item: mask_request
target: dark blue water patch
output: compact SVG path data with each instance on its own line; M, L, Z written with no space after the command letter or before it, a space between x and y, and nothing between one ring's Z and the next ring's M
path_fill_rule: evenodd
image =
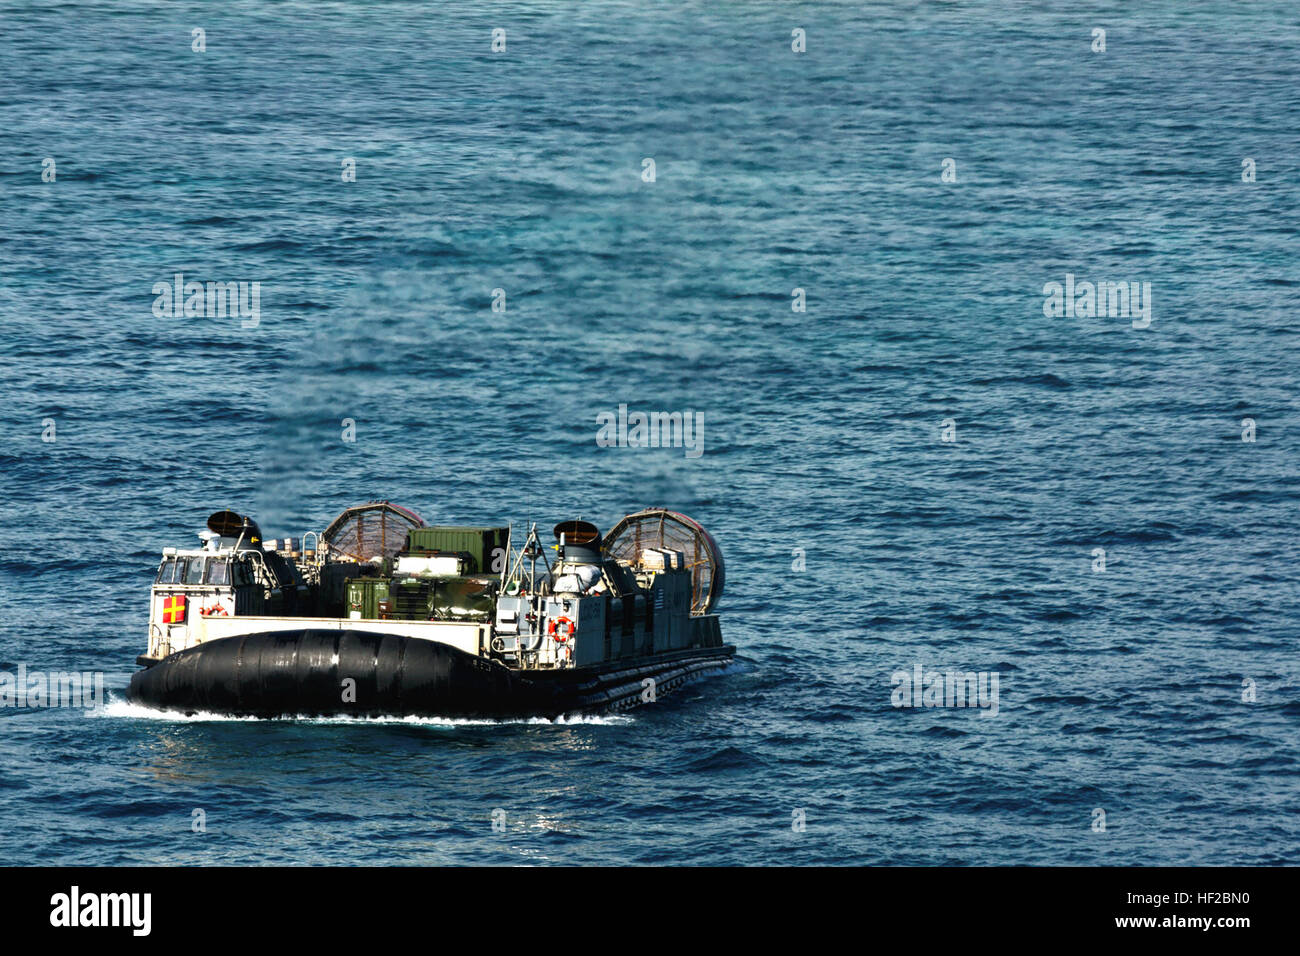
M827 706L823 705L808 715L807 719L814 723L824 724L831 723L854 723L860 719L862 712L862 708L858 706L833 705ZM829 682L823 682L823 686L828 687L835 686ZM814 681L807 683L811 686L818 683Z
M700 773L741 771L761 766L762 761L743 750L733 747L727 747L708 755L691 761L686 768L692 772Z
M955 727L939 725L934 725L920 732L922 736L935 738L948 739L960 738L968 735L966 731L961 730Z
M1101 726L1090 726L1078 724L1064 724L1061 728L1061 733L1071 735L1085 735L1089 736L1113 734L1118 732L1116 728Z
M181 220L180 224L184 226L195 226L222 225L230 223L237 223L241 221L240 217L215 215L210 216L195 218Z
M1067 390L1072 387L1071 383L1065 379L1050 373L1045 373L1040 375L1022 376L1007 376L996 378L972 380L970 384L974 386L981 387L996 385L1005 385L1010 386L1018 384L1032 385L1061 390Z
M1034 704L1066 704L1074 706L1091 704L1096 702L1087 697L1079 695L1061 696L1044 695L1030 698L1025 703Z
M177 804L171 801L157 800L133 800L92 798L76 800L76 812L109 819L128 817L156 818L175 814Z

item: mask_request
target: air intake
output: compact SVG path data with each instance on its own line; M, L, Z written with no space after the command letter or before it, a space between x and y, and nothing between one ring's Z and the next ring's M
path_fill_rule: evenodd
M556 525L553 530L556 539L564 541L560 554L560 559L565 562L574 563L599 564L602 560L602 544L600 531L592 523L577 520L569 520Z

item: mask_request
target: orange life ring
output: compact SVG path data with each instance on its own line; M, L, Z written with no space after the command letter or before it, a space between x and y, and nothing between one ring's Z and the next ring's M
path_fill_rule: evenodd
M210 607L204 608L200 611L202 616L229 616L225 608L218 604Z
M566 617L559 617L550 621L548 625L548 634L559 643L564 643L567 639L572 637L576 629L575 623ZM556 633L567 625L567 631Z

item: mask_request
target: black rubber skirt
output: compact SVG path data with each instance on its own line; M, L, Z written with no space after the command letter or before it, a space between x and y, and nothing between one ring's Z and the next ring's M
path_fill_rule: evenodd
M679 651L653 657L629 659L590 668L522 673L434 641L368 632L306 629L259 633L222 639L180 651L133 675L127 692L129 700L164 710L264 717L329 716L557 717L566 714L610 712L649 703L693 677L725 667L734 654L734 646Z

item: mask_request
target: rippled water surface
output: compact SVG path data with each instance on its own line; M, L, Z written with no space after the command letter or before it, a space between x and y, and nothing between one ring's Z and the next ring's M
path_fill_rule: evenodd
M0 476L0 669L102 670L111 702L103 711L0 709L0 844L7 860L52 863L1238 864L1300 862L1297 479L1300 270L1300 12L1293 3L1007 4L239 4L0 4ZM439 523L552 522L578 514L607 528L626 511L658 503L692 514L716 535L728 560L722 631L740 650L734 667L627 716L552 723L164 720L121 701L146 632L148 584L162 546L191 543L211 509L247 509L275 536L321 528L346 504L388 497ZM179 272L197 280L261 282L260 320L155 317L152 287ZM891 707L892 674L915 666L999 674L999 710ZM702 414L704 451L597 447L596 415L619 407ZM1044 283L1078 280L1150 282L1152 321L1044 315ZM791 52L793 28L806 29L807 53Z

